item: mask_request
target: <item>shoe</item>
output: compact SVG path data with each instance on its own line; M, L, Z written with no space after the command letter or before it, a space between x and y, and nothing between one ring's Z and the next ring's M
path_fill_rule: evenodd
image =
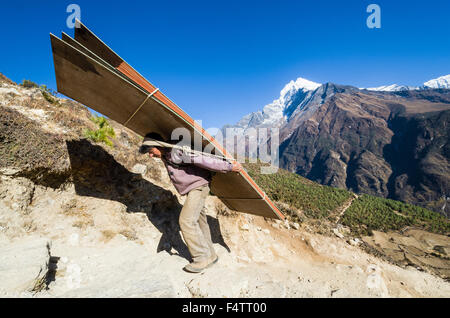
M205 269L207 268L209 264L207 261L202 261L204 262L194 262L187 265L183 268L186 271L192 273L200 273Z
M209 262L211 261L195 262L191 263L185 266L183 269L188 272L193 273L200 273L205 269L210 267L216 263L218 262L218 257L219 256L215 255L213 261Z
M215 256L215 257L213 261L207 265L207 269L208 268L212 266L218 262L219 257L216 255Z

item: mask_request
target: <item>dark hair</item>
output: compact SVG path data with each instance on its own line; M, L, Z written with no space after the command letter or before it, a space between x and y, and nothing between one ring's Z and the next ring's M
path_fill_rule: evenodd
M145 135L145 138L150 138L160 141L166 142L166 140L159 134L155 132L150 132Z
M150 132L145 135L145 138L151 138L160 141L166 142L166 140L159 134L155 132ZM141 145L139 149L139 153L144 154L148 153L152 147L150 146L145 145Z

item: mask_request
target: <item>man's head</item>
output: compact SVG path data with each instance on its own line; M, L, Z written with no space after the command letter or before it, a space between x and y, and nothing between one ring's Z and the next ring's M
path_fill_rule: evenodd
M146 154L148 153L150 157L152 157L161 158L162 156L166 150L167 149L158 144L157 140L158 141L166 142L164 138L160 135L157 133L148 133L144 138L143 144L138 151L142 154Z

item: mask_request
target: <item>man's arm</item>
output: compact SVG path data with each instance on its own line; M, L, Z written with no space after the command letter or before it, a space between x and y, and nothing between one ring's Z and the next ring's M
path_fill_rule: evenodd
M220 159L208 156L204 156L199 154L187 154L180 150L172 151L172 158L175 161L181 161L185 163L189 163L204 169L216 172L220 172L224 173L232 171L237 172L242 171L242 167L238 162L232 163L228 162Z

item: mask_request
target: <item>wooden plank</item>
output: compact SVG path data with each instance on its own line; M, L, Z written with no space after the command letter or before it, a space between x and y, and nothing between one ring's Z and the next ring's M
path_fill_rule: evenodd
M261 199L231 199L221 198L225 205L231 209L234 210L246 213L254 214L260 216L269 218L273 218L273 209L269 206L265 200Z
M135 83L129 78L105 61L93 52L89 50L77 41L65 33L63 31L61 39L68 44L72 46L83 53L87 55L115 73L119 76L124 78L129 81L137 86L139 86Z
M112 71L97 63L92 63L89 57L66 43L55 36L51 34L51 42L52 46L56 77L58 91L113 119L118 118L128 118L132 113L137 105L143 101L146 95L144 91L137 88L131 89L123 85L123 79L118 76Z
M58 91L78 101L120 123L132 113L137 106L130 107L129 105L136 105L146 98L146 93L137 87L118 76L108 68L100 64L67 43L52 36L52 45L54 53L54 60L58 87ZM195 132L192 127L187 127L183 120L153 100L149 100L144 104L142 114L131 121L127 127L143 136L150 131L155 131L166 137L170 136L173 129L180 127L186 127L191 133ZM214 182L213 190L219 197L223 195L230 197L241 195L251 198L260 197L247 182L243 182L237 173L223 174L218 173L215 178L220 182ZM113 112L110 108L117 109L123 105L122 112ZM114 91L110 95L109 87L115 87ZM86 71L78 66L82 65ZM217 188L216 184L222 185ZM68 61L77 61L75 63Z
M154 87L121 59L92 33L81 25L76 34L76 38L81 41L67 39L67 35L62 35L66 41L51 36L58 87L58 91L80 102L122 124L126 122L147 97ZM216 148L218 152L227 155L225 149L218 149L219 144L177 106L162 94L158 97L156 93L143 104L138 114L131 119L126 126L142 136L151 131L157 132L167 138L175 128L184 127L192 133L203 137L204 146L211 142ZM242 212L269 217L284 219L282 214L250 177L246 172L239 173L215 174L211 187L212 191L220 198L228 198L224 202L228 207ZM235 202L232 198L247 198L253 200ZM253 199L259 199L257 204Z
M148 81L111 49L83 24L79 21L77 21L79 27L75 28L75 39L88 49L96 54L125 75L139 85L149 93L154 91L156 87ZM211 142L220 155L228 155L225 149L187 114L179 107L160 91L155 94L154 98L171 109L180 116L191 126L198 130L207 142Z

